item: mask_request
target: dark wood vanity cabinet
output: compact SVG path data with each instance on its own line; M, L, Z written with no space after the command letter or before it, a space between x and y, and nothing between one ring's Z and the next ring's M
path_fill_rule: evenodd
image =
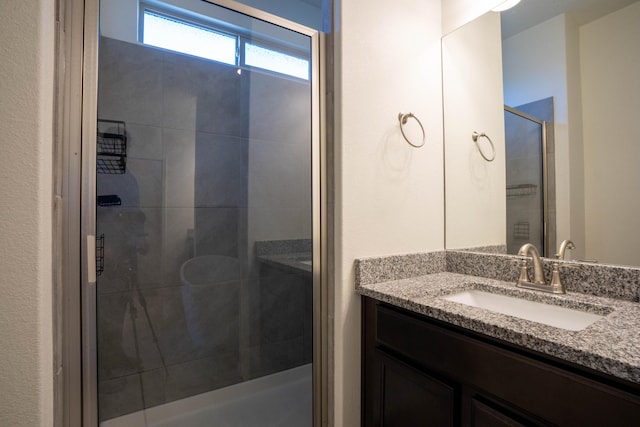
M492 427L507 426L640 426L640 386L545 356L401 309L363 296L362 425L391 427L458 426Z

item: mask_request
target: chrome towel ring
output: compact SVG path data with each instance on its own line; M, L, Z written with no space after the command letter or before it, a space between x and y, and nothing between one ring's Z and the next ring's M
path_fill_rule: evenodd
M414 114L410 112L405 114L401 112L398 114L398 118L402 135L407 142L412 146L418 148L422 147L425 143L426 136L424 128L422 124L418 118ZM415 144L409 140L404 132L403 126L406 124L409 118L415 119L419 126L422 132L422 144Z
M475 131L472 134L472 138L480 154L487 162L492 162L495 158L495 148L493 143L489 136L484 133L479 133ZM478 143L478 138L479 138L482 137L486 138L489 142L492 151L491 158L485 155L483 151Z

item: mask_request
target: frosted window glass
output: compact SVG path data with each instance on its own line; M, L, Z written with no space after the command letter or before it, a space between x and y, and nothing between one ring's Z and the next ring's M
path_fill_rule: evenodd
M186 23L146 11L144 13L143 42L146 44L209 59L229 64L236 65L236 48L237 38Z
M257 67L285 74L307 80L309 79L309 61L280 52L273 50L248 43L245 43L245 65Z

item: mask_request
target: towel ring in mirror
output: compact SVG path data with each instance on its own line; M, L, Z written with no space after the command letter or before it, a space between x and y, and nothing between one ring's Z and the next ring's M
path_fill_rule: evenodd
M487 162L492 162L495 158L495 154L496 154L494 145L492 141L489 136L484 133L479 133L475 131L472 134L472 138L480 154ZM482 137L486 138L489 142L492 152L490 158L486 155L485 154L478 143L478 138Z

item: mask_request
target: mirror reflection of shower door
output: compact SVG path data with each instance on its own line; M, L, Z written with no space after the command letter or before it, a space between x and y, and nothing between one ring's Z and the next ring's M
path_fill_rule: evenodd
M524 243L533 243L544 256L548 256L547 242L545 228L546 219L545 214L545 149L545 123L533 117L515 109L505 106L506 177L507 216L507 253L515 254Z
M160 25L160 35L170 32L182 18L187 47L231 42L231 57L202 58L196 50L176 52L180 47L160 48L163 40L134 43L112 32L100 38L99 61L96 235L99 243L97 294L98 411L101 425L178 425L311 426L313 420L312 387L314 288L314 222L312 186L312 148L319 143L312 138L312 106L317 103L311 59L314 32L301 33L213 5L198 2L198 13L208 13L195 20L193 11L183 14L140 7L142 25ZM187 39L194 30L199 42Z

